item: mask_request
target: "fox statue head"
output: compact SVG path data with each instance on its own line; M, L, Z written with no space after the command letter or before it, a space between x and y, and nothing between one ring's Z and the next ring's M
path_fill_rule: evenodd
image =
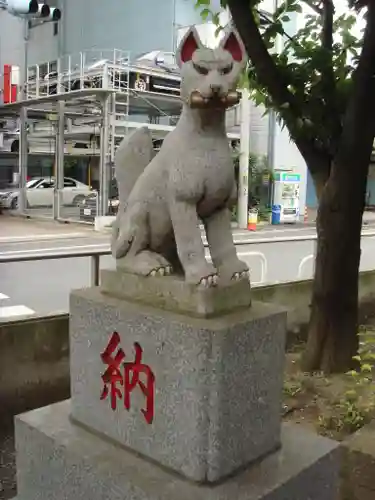
M181 97L184 103L193 108L207 109L218 108L227 108L239 103L240 95L236 89L241 70L246 62L245 51L241 40L235 30L229 28L217 48L213 49L203 46L195 27L191 27L182 39L176 54L177 63L181 71Z

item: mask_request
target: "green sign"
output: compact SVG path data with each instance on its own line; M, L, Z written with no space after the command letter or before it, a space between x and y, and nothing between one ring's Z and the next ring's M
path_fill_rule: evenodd
M300 174L295 174L283 173L282 176L282 180L285 182L300 182Z

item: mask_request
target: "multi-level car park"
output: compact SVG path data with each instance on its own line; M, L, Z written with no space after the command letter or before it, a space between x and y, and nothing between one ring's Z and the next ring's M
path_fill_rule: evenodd
M179 92L180 78L173 54L155 51L133 58L129 52L116 50L94 50L64 57L55 61L29 67L23 87L19 89L19 99L15 102L0 106L1 133L3 140L0 144L0 158L9 158L13 164L20 161L15 169L13 190L18 189L17 202L12 204L22 213L49 216L63 220L72 218L92 221L95 216L107 215L116 211L117 203L112 189L114 173L113 162L116 149L124 136L139 127L147 125L153 134L155 149L159 147L166 134L174 128L180 114L182 105ZM43 197L49 200L49 207L32 207L28 190L33 177L50 180L51 197ZM64 193L67 178L93 189L78 203L70 203L74 199ZM239 140L239 109L228 110L228 140ZM49 167L43 168L47 158L49 158ZM44 199L33 194L32 199Z

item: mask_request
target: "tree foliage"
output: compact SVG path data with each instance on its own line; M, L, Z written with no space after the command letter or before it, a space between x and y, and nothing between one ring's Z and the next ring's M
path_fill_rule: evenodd
M331 0L284 0L273 14L259 10L259 0L247 2L250 15L254 18L265 49L276 65L277 89L272 90L259 65L250 60L246 72L246 79L252 98L257 105L264 105L267 111L274 110L284 126L286 124L290 134L307 161L304 144L325 155L329 163L337 150L342 131L343 122L353 84L352 76L358 64L362 40L353 33L358 13L349 10L339 15L335 13L334 4ZM196 8L201 9L202 19L211 20L221 29L218 13L211 10L211 0L196 0ZM287 32L292 13L301 13L304 6L306 13L304 26L292 35ZM313 174L317 165L308 164ZM227 0L221 0L222 7L227 7Z
M228 7L235 25L244 43L250 61L245 73L251 94L256 103L265 105L266 111L273 109L289 132L312 174L319 200L317 220L317 239L315 268L307 344L303 364L307 371L344 371L350 366L357 349L358 303L358 273L361 251L361 230L369 166L375 134L375 95L374 91L375 65L375 0L350 0L341 14L334 9L340 4L334 0L284 0L273 14L260 11L260 0L221 0L221 7ZM307 12L304 25L294 34L288 33L288 24L292 16L302 12ZM203 18L219 22L218 13L212 12L210 0L196 0L197 8L203 9ZM355 35L354 26L364 6L366 18L363 33Z

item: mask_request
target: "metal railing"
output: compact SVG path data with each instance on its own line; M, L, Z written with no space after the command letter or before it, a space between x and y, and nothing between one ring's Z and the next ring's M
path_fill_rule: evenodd
M0 264L5 263L26 262L44 260L55 260L75 258L90 258L90 270L91 268L90 278L91 284L95 286L99 285L100 257L111 254L111 252L108 245L96 245L101 248L95 248L95 246L89 250L77 250L73 251L69 250L65 251L41 250L32 251L6 252L0 253Z
M73 251L69 248L65 251L60 250L56 251L53 248L49 249L22 251L12 251L0 253L0 264L6 263L25 262L44 260L50 260L78 258L90 258L90 280L92 286L98 286L100 275L100 257L108 255L111 255L110 244L91 245L89 250L87 245ZM243 239L237 238L234 234L234 241L237 246L282 243L293 242L316 241L317 235L296 236L267 238L261 238ZM267 277L267 260L263 252L256 251L246 253L246 255L259 256L261 263L261 280L255 284L260 284L265 282ZM297 279L302 279L302 267L308 262L314 259L314 254L307 254L301 261L298 268ZM362 234L362 238L371 237L375 237L375 231L367 231ZM209 247L205 238L203 238L204 247ZM237 253L241 256L241 250Z

